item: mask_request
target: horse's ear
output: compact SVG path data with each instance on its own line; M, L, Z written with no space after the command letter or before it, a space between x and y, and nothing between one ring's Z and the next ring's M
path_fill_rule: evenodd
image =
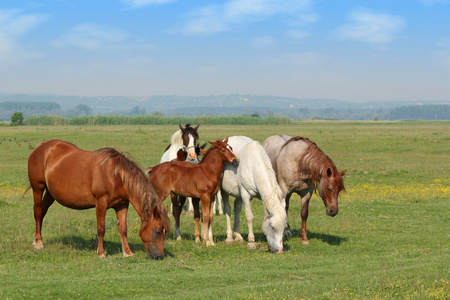
M327 176L330 177L332 176L332 172L331 168L327 168Z
M181 124L179 124L179 128L183 131L186 129L184 128L183 128Z
M347 170L346 169L344 170L340 173L342 177L343 176L344 176Z
M196 132L198 128L199 128L200 124L197 124L199 125L194 128L195 130Z
M222 142L227 143L228 143L228 137Z
M205 156L206 152L203 148L200 148L200 152L201 152L203 156L204 154Z

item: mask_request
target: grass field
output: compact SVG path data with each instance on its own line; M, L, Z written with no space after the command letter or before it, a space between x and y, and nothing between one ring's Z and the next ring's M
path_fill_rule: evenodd
M166 258L161 261L147 260L139 234L140 220L132 207L129 212L128 222L130 247L136 256L123 259L115 215L112 210L108 212L105 240L107 259L101 260L96 257L97 242L95 210L75 211L55 204L50 208L43 225L44 250L32 249L34 223L31 192L21 197L27 186L27 159L32 150L42 141L56 138L69 141L88 151L109 146L128 153L143 169L157 163L177 126L34 126L0 127L0 299L106 299L111 298L154 299L169 298L192 299L216 298L235 299L450 299L450 122L297 122L287 126L238 126L200 125L199 132L201 142L234 135L245 135L261 142L270 135L278 134L299 135L310 138L333 160L339 170L348 169L344 179L347 192L340 195L339 214L333 218L327 216L321 199L315 194L311 202L307 228L310 246L300 245L300 205L298 196L292 197L289 217L294 237L284 242L284 253L280 255L260 250L248 251L245 244L225 245L226 231L225 216L215 215L213 225L216 248L194 243L194 226L192 216L182 215L183 241L175 241L173 230L165 239ZM261 201L255 198L252 202L256 238L264 248L267 244L260 228L263 214ZM247 230L244 214L241 214L242 231L246 237Z

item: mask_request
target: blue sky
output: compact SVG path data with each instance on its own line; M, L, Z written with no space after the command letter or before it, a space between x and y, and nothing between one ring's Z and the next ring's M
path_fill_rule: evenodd
M51 0L41 1L1 0L0 5L0 91L6 93L39 93L87 96L217 95L237 93L259 95L276 95L300 98L323 98L353 101L450 100L450 0L343 1L331 0L220 0L214 1L178 0L117 0L99 1L77 0Z

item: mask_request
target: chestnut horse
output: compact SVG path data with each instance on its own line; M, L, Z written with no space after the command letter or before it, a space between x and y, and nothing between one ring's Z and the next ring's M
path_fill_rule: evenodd
M310 244L307 238L306 223L308 216L308 207L311 196L317 190L325 205L327 215L334 217L338 212L338 196L341 190L345 190L343 179L346 170L339 172L331 159L313 142L306 138L300 137L292 137L284 135L276 135L268 138L262 144L269 156L279 184L282 191L282 195L286 202L286 214L288 214L290 196L295 191L301 198L301 216L302 220L301 231L301 243L305 245ZM287 237L291 237L290 227L288 223L286 233Z
M194 163L199 163L198 156L199 151L197 141L199 137L197 131L200 125L198 125L195 127L191 127L190 122L184 126L179 125L179 129L172 135L171 140L171 144L166 148L164 153L160 160L160 163L171 161L177 158L177 153L181 150L185 153L186 157L185 160ZM191 198L188 198L188 211L193 214L193 207Z
M175 219L177 240L181 239L179 224L180 220L181 209L184 203L184 197L193 197L195 228L195 239L198 244L200 242L199 223L200 216L199 203L201 200L202 210L202 238L207 246L214 245L212 232L213 210L213 204L215 197L220 185L220 181L225 161L236 166L240 163L238 159L233 153L228 143L228 138L223 141L209 142L212 146L205 152L202 148L203 156L202 161L198 164L194 164L183 161L177 161L165 162L154 167L146 168L149 173L149 178L154 184L161 199L165 199L171 192L175 195L172 199L173 205L173 214Z
M33 246L38 249L43 247L41 232L43 220L49 208L55 200L64 206L78 210L96 207L98 240L97 254L101 258L105 257L103 242L105 231L105 219L107 209L112 208L116 211L120 236L122 241L122 250L125 257L133 255L128 244L126 219L129 203L133 205L141 219L140 236L143 242L148 257L158 260L164 257L164 242L165 232L170 229L170 222L166 210L153 185L138 166L113 148L106 148L91 152L79 149L73 144L58 140L52 140L41 144L30 154L28 162L28 173L34 199L34 215L36 223Z

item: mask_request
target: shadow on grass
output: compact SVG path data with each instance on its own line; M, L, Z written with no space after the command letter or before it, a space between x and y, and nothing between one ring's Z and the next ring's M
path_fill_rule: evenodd
M307 236L310 241L316 239L320 240L330 245L337 246L338 246L343 242L347 241L347 238L323 233L316 233L308 231L307 232ZM293 235L293 237L300 237L300 230L290 230Z
M46 243L49 244L61 243L69 246L74 249L79 250L97 251L98 242L97 238L86 239L82 237L78 236L66 236L56 239L50 240ZM106 240L105 239L103 243L105 251L107 255L113 255L122 254L122 246L121 242L112 242ZM136 243L129 243L130 248L133 253L140 252L140 251L145 252L145 249L143 243L138 244ZM174 257L173 253L170 252L165 249L164 254L165 256Z

